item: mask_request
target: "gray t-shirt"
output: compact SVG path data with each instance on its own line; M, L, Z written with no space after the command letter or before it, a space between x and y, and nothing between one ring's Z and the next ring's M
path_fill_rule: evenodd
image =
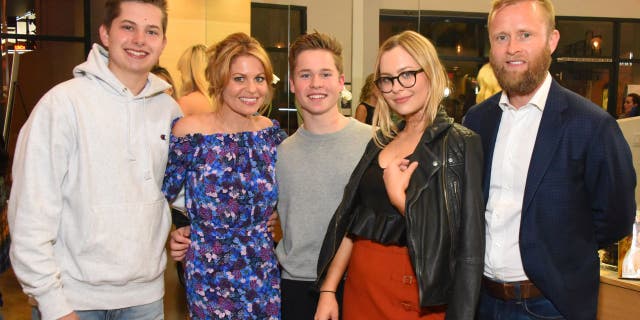
M282 267L282 278L301 281L315 281L318 257L328 225L343 196L344 188L361 157L367 144L372 136L372 128L350 117L350 121L344 128L337 132L319 135L313 134L301 127L278 147L278 159L276 163L276 175L279 186L279 198L277 209L280 216L283 233L283 237L276 247L276 255Z

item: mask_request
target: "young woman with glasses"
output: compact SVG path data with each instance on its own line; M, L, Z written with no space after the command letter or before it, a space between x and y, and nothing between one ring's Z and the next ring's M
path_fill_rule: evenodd
M482 148L479 136L452 121L441 105L448 79L433 45L417 32L405 31L385 41L378 55L375 72L378 100L373 122L377 130L345 189L345 193L326 234L318 264L320 299L315 319L338 319L338 308L334 293L346 269L342 319L445 319L473 319L476 304L478 300L484 255L482 176ZM403 120L394 124L392 112Z

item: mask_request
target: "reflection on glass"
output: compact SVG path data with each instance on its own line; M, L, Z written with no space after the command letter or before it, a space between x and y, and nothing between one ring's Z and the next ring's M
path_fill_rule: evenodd
M556 53L558 56L583 57L611 57L612 53L613 37L613 22L578 20L578 21L562 19L558 21L557 28L561 35Z
M633 23L629 22L630 23L620 23L620 58L627 59L636 59L640 58L640 22Z
M619 72L617 94L617 98L618 104L616 107L616 115L620 115L624 112L622 107L625 98L629 92L629 87L635 85L640 86L640 63L621 62L619 66Z
M565 62L563 63L553 63L550 69L552 75L561 85L570 90L575 92L591 101L606 110L608 106L608 89L610 78L610 65L603 63L587 63Z
M288 49L291 43L300 35L306 32L306 7L301 6L281 5L257 3L251 3L251 35L261 43L269 55L273 65L274 73L281 79L276 85L271 110L268 116L279 121L283 129L292 134L298 127L294 98L289 89L288 60Z

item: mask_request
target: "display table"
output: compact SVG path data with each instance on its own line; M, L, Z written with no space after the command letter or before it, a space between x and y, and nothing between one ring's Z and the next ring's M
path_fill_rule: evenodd
M600 285L597 320L635 320L640 319L640 280L628 280L618 279L617 272L605 270L601 270L600 275Z

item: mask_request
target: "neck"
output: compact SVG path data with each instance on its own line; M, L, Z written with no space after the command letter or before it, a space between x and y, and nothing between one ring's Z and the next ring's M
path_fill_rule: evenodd
M339 131L346 126L349 121L349 119L342 115L336 107L333 111L317 115L311 114L300 108L301 115L303 120L303 125L306 130L314 134L327 134Z
M537 88L535 91L529 94L523 95L519 94L507 93L507 95L509 99L509 103L517 109L519 109L527 104L531 99L537 90Z
M509 103L517 109L519 109L529 103L533 97L541 87L546 79L546 77L544 77L542 82L539 83L535 89L530 92L525 94L512 92L507 92L507 95L509 99Z
M422 134L426 128L425 121L425 116L423 112L418 113L404 117L405 122L405 126L403 132L410 134L414 133L418 134Z
M149 72L142 74L133 74L114 72L110 65L110 69L122 84L124 84L134 95L138 95L144 88L146 84L148 77Z
M216 113L220 128L227 133L232 133L248 131L253 131L253 124L254 124L252 115L243 115L232 111L227 105L223 104L221 108L214 113Z

